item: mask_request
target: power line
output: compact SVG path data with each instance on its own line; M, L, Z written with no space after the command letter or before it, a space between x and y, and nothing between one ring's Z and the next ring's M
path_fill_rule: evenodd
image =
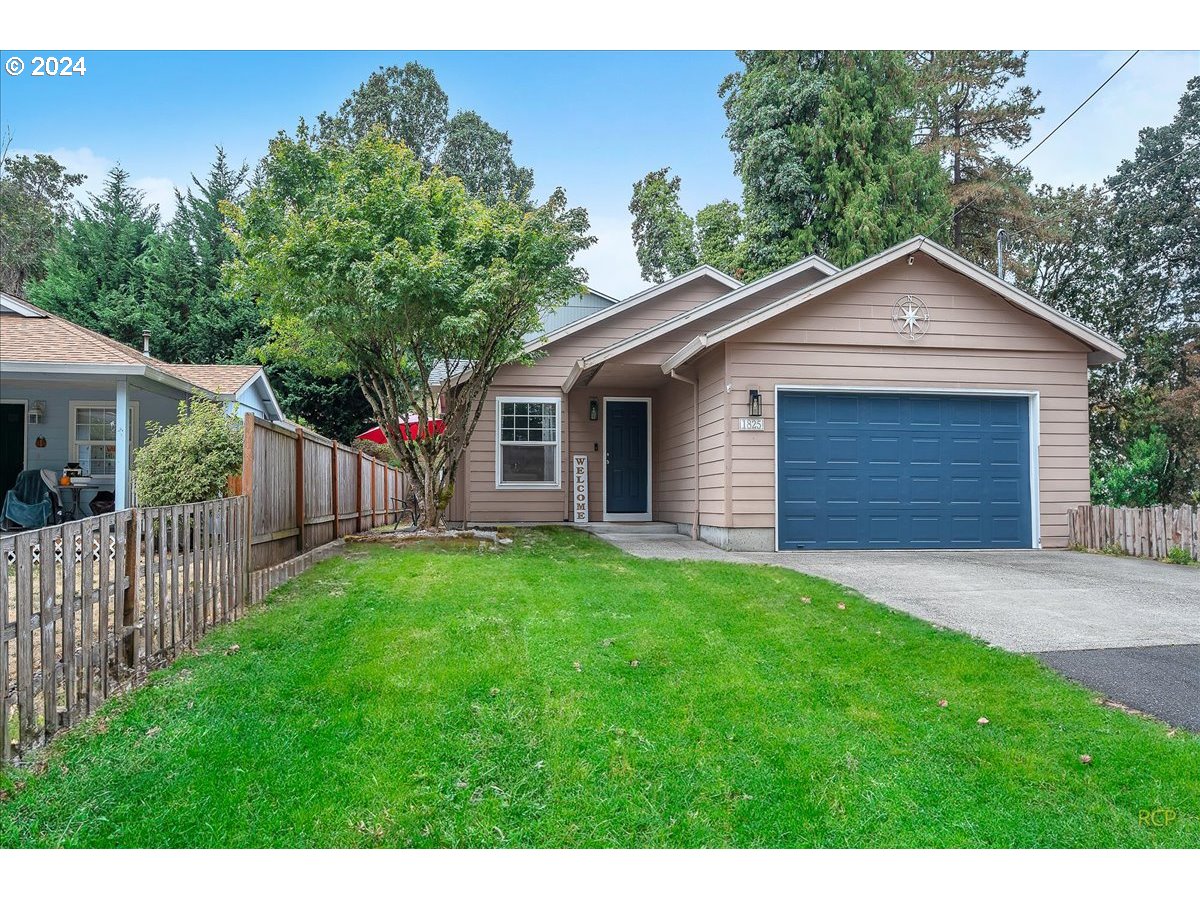
M1018 168L1068 122L1129 64L1141 51L1137 49L1074 109L1032 148L1014 164L1013 171ZM942 221L932 230L936 233L946 224L968 210L974 207L976 201L972 200L960 208L953 210L948 218ZM995 183L1013 176L1009 174L1000 179L993 179Z

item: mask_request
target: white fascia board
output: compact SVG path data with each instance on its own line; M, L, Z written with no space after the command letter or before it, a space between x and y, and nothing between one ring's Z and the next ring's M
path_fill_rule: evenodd
M11 374L86 376L142 377L175 388L186 394L197 393L210 398L217 395L198 386L148 365L109 363L68 363L33 361L0 361L0 372Z
M830 277L840 271L819 256L811 255L794 263L668 319L652 327L593 353L584 358L585 366L589 368L642 345L672 331L680 326L717 311L808 269L815 269Z
M1047 321L1093 349L1088 359L1089 366L1125 359L1124 351L1111 340L1057 311L925 237L917 236L850 267L829 278L806 289L784 298L704 335L707 345L718 343L790 310L907 255L920 251L935 261L983 285L1025 311ZM688 354L682 350L672 358L674 366L682 365L701 348L695 347Z
M6 292L0 292L0 309L6 309L25 318L48 318L47 314L17 297Z

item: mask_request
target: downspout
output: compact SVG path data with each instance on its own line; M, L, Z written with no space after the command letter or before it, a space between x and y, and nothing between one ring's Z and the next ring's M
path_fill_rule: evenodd
M694 418L693 427L694 461L694 498L693 531L692 537L694 541L699 540L700 516L700 461L699 438L698 385L698 379L689 379L679 374L674 368L669 373L673 379L692 385L693 389L693 406Z
M997 260L996 265L998 278L1003 280L1005 276L1004 255L1004 248L1007 235L1007 231L1003 228L998 228L996 235L996 248Z

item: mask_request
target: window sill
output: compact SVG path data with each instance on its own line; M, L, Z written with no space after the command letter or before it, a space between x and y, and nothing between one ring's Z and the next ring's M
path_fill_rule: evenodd
M531 490L544 491L561 490L561 484L551 483L496 483L496 490Z

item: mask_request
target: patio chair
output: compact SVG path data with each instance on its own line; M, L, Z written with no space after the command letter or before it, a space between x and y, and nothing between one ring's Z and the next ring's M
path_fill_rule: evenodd
M51 490L41 470L32 469L20 472L13 487L6 493L0 513L0 525L6 530L15 530L8 527L10 522L17 529L39 528L55 523L61 516L61 506L57 501L57 492Z

